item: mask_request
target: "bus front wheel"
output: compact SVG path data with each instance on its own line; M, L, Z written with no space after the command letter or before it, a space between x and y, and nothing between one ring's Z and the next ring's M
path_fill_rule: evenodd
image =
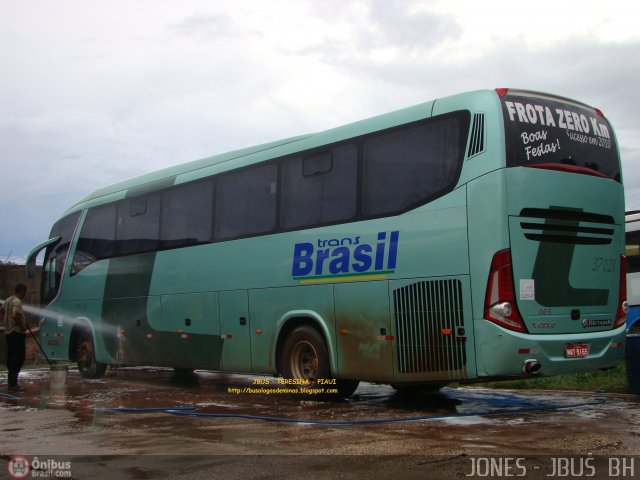
M76 355L79 372L83 378L94 379L102 377L106 371L107 367L107 364L97 362L95 356L95 347L91 333L88 331L83 331L80 335L78 342Z
M292 331L285 340L282 350L281 362L282 372L285 379L300 380L299 386L321 393L308 394L319 399L341 399L349 396L356 390L359 381L336 379L334 385L331 373L328 350L324 338L316 329L307 325L303 325Z

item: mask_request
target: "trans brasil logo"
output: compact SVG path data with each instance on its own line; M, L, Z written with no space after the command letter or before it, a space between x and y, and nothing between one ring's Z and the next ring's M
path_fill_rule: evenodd
M366 243L362 240L361 236L329 239L318 239L315 243L307 242L295 243L294 248L292 270L292 276L294 280L299 280L301 284L312 283L382 279L395 271L398 251L399 231L379 232L375 243Z

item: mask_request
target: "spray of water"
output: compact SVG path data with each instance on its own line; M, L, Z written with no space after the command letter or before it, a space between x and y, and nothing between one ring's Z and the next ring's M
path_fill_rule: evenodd
M87 320L76 316L69 312L58 310L53 310L46 307L42 308L30 305L23 305L23 309L28 313L39 317L45 321L45 325L50 328L53 326L59 328L65 326L71 326L72 328L77 326L87 328ZM96 333L109 334L115 334L117 328L113 325L105 324L101 319L91 321L91 326Z
M41 308L36 306L25 304L23 302L23 310L29 314L40 318L42 324L45 328L52 329L61 328L69 325L72 329L77 326L84 328L88 328L87 320L78 317L69 312L58 310L49 309L46 307ZM91 321L91 326L96 333L115 336L117 332L117 327L103 322L102 319ZM0 305L4 305L5 300L0 300Z

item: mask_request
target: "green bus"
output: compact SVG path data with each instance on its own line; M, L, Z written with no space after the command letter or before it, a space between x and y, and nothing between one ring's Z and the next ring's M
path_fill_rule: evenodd
M591 371L614 367L624 355L626 303L624 240L624 198L620 161L613 129L601 111L574 100L531 91L498 88L450 96L319 133L300 136L227 153L164 169L98 190L69 208L53 227L49 239L30 253L26 270L33 270L38 252L45 249L41 292L46 314L40 337L48 356L56 360L76 360L83 377L100 377L109 365L144 365L280 376L306 386L334 385L338 396L349 396L361 381L390 384L399 389L435 389L447 383Z

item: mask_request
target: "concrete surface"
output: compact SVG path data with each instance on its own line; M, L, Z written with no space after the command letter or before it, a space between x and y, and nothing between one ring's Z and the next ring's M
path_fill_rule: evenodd
M71 369L66 389L51 390L48 369L23 372L21 382L28 390L19 394L19 399L0 398L0 477L7 472L5 466L16 454L42 462L48 459L71 461L71 472L52 474L74 478L398 478L468 478L479 460L493 455L491 462L494 478L526 473L523 478L546 478L557 467L555 458L571 458L573 473L589 474L595 461L598 467L590 478L610 478L609 461L635 461L634 476L640 475L640 397L589 393L487 390L474 388L443 389L439 395L402 396L386 385L362 384L351 399L334 404L275 392L282 387L271 377L231 376L199 371L193 375L177 376L169 369L140 368L109 370L104 380L83 380ZM170 414L164 411L132 412L102 410L121 407L132 408L194 408L195 413L257 416L307 420L299 423L228 417L200 417ZM315 425L311 421L357 422L390 420L394 422L345 425ZM0 381L0 392L7 394L5 374Z

